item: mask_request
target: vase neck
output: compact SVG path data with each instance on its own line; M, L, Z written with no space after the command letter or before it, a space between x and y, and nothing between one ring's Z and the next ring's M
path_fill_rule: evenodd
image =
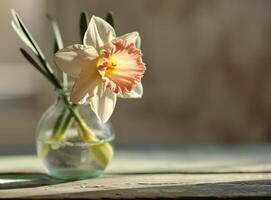
M69 90L57 89L59 88L55 89L55 92L56 96L69 96L70 95L70 91Z
M69 100L70 92L70 91L59 89L55 89L55 95L56 101L54 102L58 105L63 105L64 107L64 98L67 98L67 96Z

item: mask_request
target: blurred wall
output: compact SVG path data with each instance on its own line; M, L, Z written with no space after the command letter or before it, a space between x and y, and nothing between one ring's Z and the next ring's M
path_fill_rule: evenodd
M11 26L11 14L10 10L13 8L18 12L25 23L35 37L42 48L47 50L51 48L51 44L47 42L53 38L48 35L43 33L48 32L48 23L44 14L46 13L46 1L24 0L25 1L9 0L2 0L0 3L0 42L1 46L0 51L0 133L0 154L7 152L12 152L16 153L22 151L33 151L34 147L35 131L38 120L41 115L51 102L50 99L52 95L50 89L51 89L46 80L40 76L38 72L23 58L19 51L19 47L27 48L17 36ZM45 51L46 54L50 52Z
M271 1L235 0L208 0L204 1L188 0L139 0L135 1L117 0L113 1L99 0L73 0L43 1L25 0L39 10L34 12L24 3L17 3L13 5L31 28L49 56L52 48L50 42L52 33L44 15L47 10L53 14L58 20L66 45L79 42L79 31L78 24L80 12L85 10L92 14L103 17L109 9L114 12L117 26L116 30L118 35L133 31L139 31L142 38L142 47L147 68L146 74L143 80L145 95L141 100L119 100L112 118L116 131L117 143L121 144L140 143L156 143L163 144L204 142L223 143L237 143L269 141L271 137L271 44ZM0 50L0 61L7 62L12 62L14 57L20 62L24 61L15 52L18 46L17 36L1 30L1 40L6 37L14 41L9 47L10 55L2 55L4 49ZM40 98L43 94L37 93L37 116L41 113L44 108L51 103L52 98ZM12 1L1 0L1 9L5 15ZM9 19L5 18L0 20L9 29ZM50 93L51 89L46 83L39 87L44 87L46 92ZM33 133L27 133L29 138L33 137Z

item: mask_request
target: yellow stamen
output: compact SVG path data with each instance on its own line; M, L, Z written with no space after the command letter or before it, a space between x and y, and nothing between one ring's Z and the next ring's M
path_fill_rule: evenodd
M116 57L112 56L111 56L109 60L109 64L110 64L107 68L105 73L107 76L111 75L114 71L115 69L116 71L118 61L117 61Z
M112 56L111 56L109 61L112 68L115 68L117 65L117 61L116 57Z
M103 56L100 55L97 59L96 65L97 69L103 62Z

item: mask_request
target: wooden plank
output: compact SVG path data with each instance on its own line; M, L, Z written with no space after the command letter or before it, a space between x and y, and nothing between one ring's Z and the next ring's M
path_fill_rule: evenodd
M0 198L87 198L91 199L104 198L122 198L126 199L139 198L166 198L189 197L252 197L256 198L271 197L271 145L258 145L254 146L231 147L229 148L213 146L199 146L195 148L190 146L178 148L139 148L117 151L114 160L110 166L106 171L105 175L99 178L93 179L69 182L64 183L58 180L48 177L44 172L38 159L34 156L22 156L0 157Z
M0 191L1 198L17 198L21 197L28 198L39 198L43 197L50 198L69 198L79 198L88 197L89 199L104 198L157 198L161 197L165 198L172 197L226 197L224 196L233 197L250 197L258 197L271 196L271 174L243 174L239 175L235 174L181 174L148 174L146 175L124 175L106 176L94 179L70 182L32 188L6 189Z

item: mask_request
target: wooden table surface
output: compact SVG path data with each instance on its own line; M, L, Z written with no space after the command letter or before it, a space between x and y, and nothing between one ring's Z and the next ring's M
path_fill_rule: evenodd
M156 199L177 198L189 199L194 197L201 198L222 199L226 198L255 199L263 199L271 197L271 144L263 145L233 146L230 147L212 146L188 146L190 145L175 147L141 147L125 149L117 149L116 154L113 161L103 176L93 179L65 182L48 177L44 172L38 159L34 155L18 156L0 156L0 198L51 199L61 198L110 199L158 198Z

